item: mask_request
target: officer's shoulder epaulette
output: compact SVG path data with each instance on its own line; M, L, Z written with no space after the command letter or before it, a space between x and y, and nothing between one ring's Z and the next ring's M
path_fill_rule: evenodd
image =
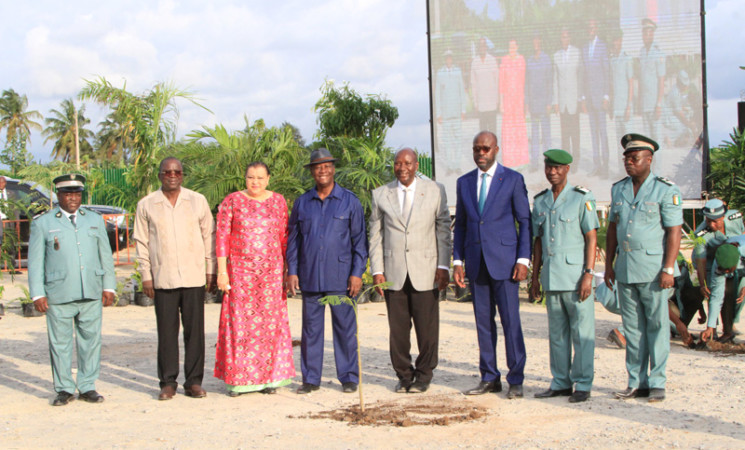
M546 193L551 189L547 188L545 189L534 196L534 198L537 198L542 195Z
M32 220L35 220L41 217L49 212L51 210L46 210L34 216L33 216Z
M101 215L101 214L94 210L84 207L80 206L82 207L79 207L79 213L82 215L84 215L88 213L92 214Z
M625 177L620 180L619 180L612 184L615 185L624 181L628 179L630 177L626 176L628 177Z
M702 237L709 233L708 227L703 229L695 233L696 237Z
M586 194L590 192L590 190L582 186L578 186L580 185L574 187L574 190L583 194Z
M658 176L656 179L661 182L671 186L675 185L675 183L666 177Z
M729 220L733 220L744 217L743 216L743 214L741 212L737 211L727 217Z

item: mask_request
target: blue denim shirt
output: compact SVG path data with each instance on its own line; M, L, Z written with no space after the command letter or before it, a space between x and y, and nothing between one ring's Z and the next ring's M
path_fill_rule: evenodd
M298 275L300 287L304 292L323 292L346 291L349 276L361 277L365 270L368 256L367 237L363 208L355 195L350 191L335 184L330 194L322 202L315 187L309 190L295 201L289 220L289 234L287 252L288 275Z

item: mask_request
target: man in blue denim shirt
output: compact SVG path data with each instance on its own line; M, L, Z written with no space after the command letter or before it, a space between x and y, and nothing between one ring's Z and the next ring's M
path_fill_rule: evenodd
M297 390L297 394L306 394L319 389L323 362L325 307L317 302L320 298L330 295L356 297L360 291L368 254L364 213L361 205L355 194L335 184L335 160L326 148L319 148L311 153L311 162L307 164L317 186L309 190L296 200L289 221L289 234L287 252L288 280L288 292L293 296L298 288L302 288L303 310L301 354L302 386ZM338 378L345 393L355 392L359 381L355 316L352 306L345 304L331 306L334 352Z

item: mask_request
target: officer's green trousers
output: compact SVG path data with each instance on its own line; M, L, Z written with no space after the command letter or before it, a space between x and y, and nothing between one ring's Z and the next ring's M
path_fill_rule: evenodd
M548 291L546 295L546 300L549 328L550 364L552 377L551 390L571 389L576 383L575 389L589 392L592 387L594 371L595 325L593 294L580 303L578 293L570 291Z
M76 388L81 394L95 389L95 382L99 376L101 344L102 300L85 300L61 304L50 304L46 314L50 354L51 359L54 388L57 393L63 391L73 394ZM73 381L72 372L73 344L73 329L77 337L77 381Z

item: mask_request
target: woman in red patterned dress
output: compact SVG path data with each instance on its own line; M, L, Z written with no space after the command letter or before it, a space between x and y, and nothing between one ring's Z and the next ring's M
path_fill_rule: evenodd
M278 387L289 384L295 374L286 298L283 287L284 265L286 248L288 215L286 202L282 195L266 190L270 175L268 167L263 162L252 162L246 170L246 189L229 195L221 203L217 217L216 253L218 261L218 288L226 293L221 310L214 375L225 382L230 396L259 391L269 394L275 393Z

